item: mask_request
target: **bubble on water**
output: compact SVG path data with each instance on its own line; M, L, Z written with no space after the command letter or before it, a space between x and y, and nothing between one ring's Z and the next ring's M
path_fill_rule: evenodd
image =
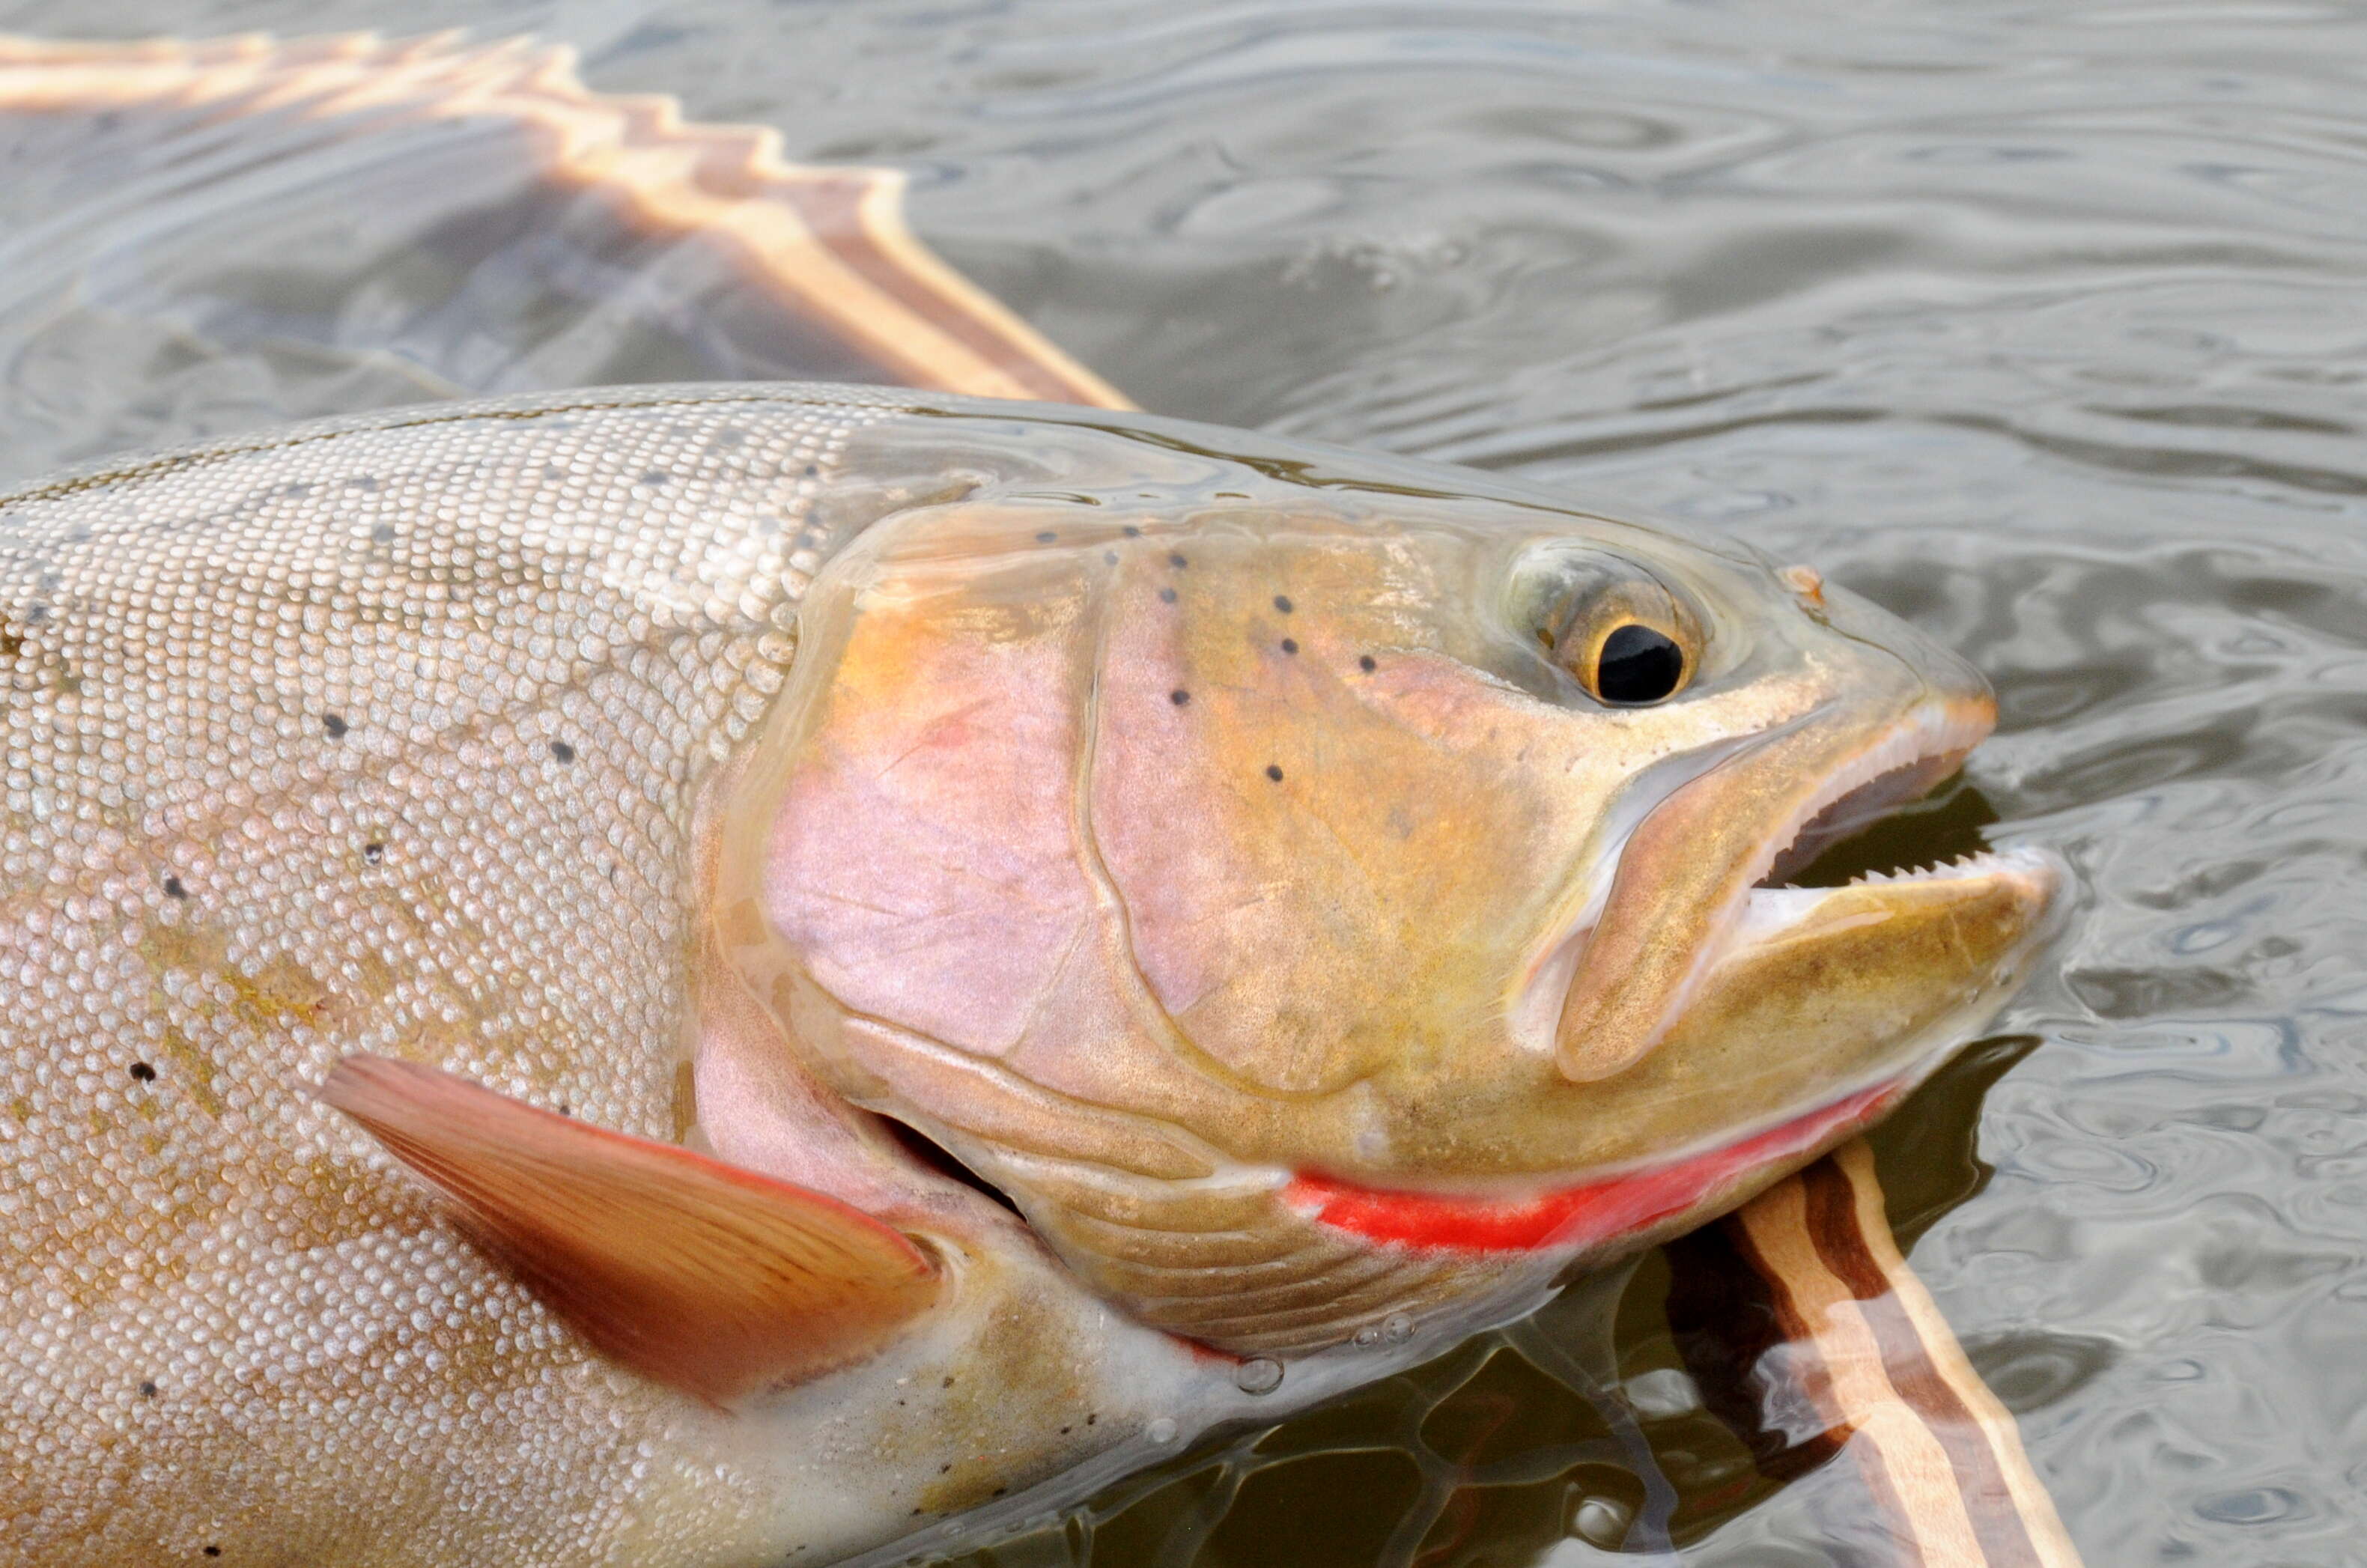
M1235 1382L1243 1392L1254 1395L1265 1394L1276 1389L1283 1382L1284 1371L1279 1363L1272 1359L1261 1358L1243 1361L1235 1371Z
M1413 1326L1410 1318L1404 1312L1390 1313L1384 1321L1381 1326L1383 1339L1392 1345L1401 1343L1410 1337Z
M1614 1500L1600 1497L1589 1497L1576 1507L1572 1520L1572 1528L1579 1537L1599 1547L1614 1550L1622 1543L1627 1532L1631 1516L1627 1508Z
M1629 1379L1625 1385L1628 1402L1638 1415L1649 1419L1662 1419L1687 1415L1704 1407L1701 1391L1691 1376L1678 1369L1656 1369Z
M1178 1430L1177 1423L1170 1418L1162 1416L1154 1419L1148 1425L1147 1435L1151 1442L1162 1445L1175 1440Z
M1376 1325L1368 1324L1356 1330L1353 1335L1353 1343L1359 1347L1370 1347L1378 1344L1381 1339L1381 1329Z

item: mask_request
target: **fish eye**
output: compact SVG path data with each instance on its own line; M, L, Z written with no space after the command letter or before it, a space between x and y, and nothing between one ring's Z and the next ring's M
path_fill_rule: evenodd
M1649 706L1665 700L1684 689L1701 670L1704 628L1695 607L1648 570L1599 558L1591 561L1548 560L1526 583L1515 607L1547 655L1597 702L1614 707Z
M1637 620L1625 620L1611 628L1592 651L1591 669L1579 671L1580 677L1598 699L1613 705L1630 706L1655 704L1674 694L1684 683L1689 665L1682 646L1666 632Z

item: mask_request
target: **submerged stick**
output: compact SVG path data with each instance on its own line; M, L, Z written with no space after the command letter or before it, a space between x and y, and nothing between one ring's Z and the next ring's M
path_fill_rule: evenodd
M837 368L851 359L868 380L957 393L1129 407L1119 393L920 244L902 222L903 172L895 169L790 165L782 158L779 132L765 126L686 124L670 96L594 94L579 81L574 50L522 38L469 47L454 33L398 41L361 32L282 41L263 34L130 43L51 41L0 36L0 111L170 119L181 130L208 119L271 115L290 130L334 125L345 140L400 126L506 124L525 137L544 179L612 202L651 238L694 237L736 254L744 264L743 286L802 320Z
M1897 1523L1891 1533L1904 1559L1935 1568L2078 1568L2079 1559L2022 1446L2013 1418L1978 1376L1929 1293L1895 1244L1870 1150L1858 1140L1753 1199L1727 1221L1742 1253L1767 1280L1793 1354L1782 1359Z

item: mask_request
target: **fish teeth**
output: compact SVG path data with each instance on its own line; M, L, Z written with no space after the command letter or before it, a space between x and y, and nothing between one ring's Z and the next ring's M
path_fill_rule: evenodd
M1898 883L1940 878L1953 873L1977 872L1987 869L1997 858L1996 851L1972 851L1943 860L1937 859L1906 868L1885 870L1868 870L1852 879L1848 885L1854 886Z

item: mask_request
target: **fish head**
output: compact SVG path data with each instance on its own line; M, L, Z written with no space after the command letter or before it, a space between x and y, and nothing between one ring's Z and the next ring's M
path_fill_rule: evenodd
M2056 881L2051 861L2026 852L1810 892L1774 885L1820 846L1949 776L1995 721L1988 685L1963 659L1860 597L1741 547L1516 497L1393 484L1308 486L1260 473L1182 494L979 495L909 512L874 528L815 583L792 686L766 723L742 846L748 957L789 1033L840 1091L934 1140L1013 1200L1081 1276L1145 1320L1234 1353L1305 1353L1402 1321L1480 1322L1545 1278L1699 1221L1863 1125L1944 1058L1996 1005L2038 939Z

